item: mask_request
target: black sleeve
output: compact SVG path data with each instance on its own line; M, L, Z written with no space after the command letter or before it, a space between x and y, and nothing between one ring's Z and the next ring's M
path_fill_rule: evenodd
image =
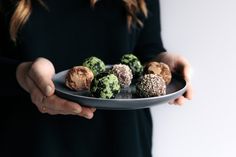
M8 30L2 8L0 7L1 11L0 9L0 70L1 74L0 79L0 96L12 96L21 95L23 90L21 88L18 83L16 79L16 69L20 62L21 61L17 60L17 56L11 55L16 53L13 53L14 50L15 52L14 48L10 48L13 46L9 46L13 43L10 40Z
M139 57L142 62L146 62L151 60L155 58L158 54L166 51L163 45L161 37L161 33L160 14L160 9L159 0L147 0L148 16L149 17L145 19L143 23L144 25L142 29L141 30L140 35L137 41L134 52Z

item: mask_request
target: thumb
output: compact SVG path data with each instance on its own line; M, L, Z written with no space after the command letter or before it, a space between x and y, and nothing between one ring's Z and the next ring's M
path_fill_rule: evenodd
M190 82L191 78L191 69L190 65L186 64L184 67L183 71L183 75L184 79L188 82Z
M54 77L55 71L53 64L47 59L43 58L39 58L35 60L31 66L31 67L28 74L29 74L29 78L30 77L45 96L50 96L54 93L55 89L54 83L53 83L52 79L53 75Z
M191 66L187 59L181 56L177 56L179 57L175 57L177 58L176 65L178 70L182 76L185 81L189 82L191 79L191 73L192 69L191 71Z

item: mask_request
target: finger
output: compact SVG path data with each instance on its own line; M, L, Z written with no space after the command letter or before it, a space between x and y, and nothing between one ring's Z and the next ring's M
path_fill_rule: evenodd
M35 83L39 88L43 94L43 95L48 96L52 95L53 94L55 89L54 84L52 80L52 78L55 73L54 67L53 66L51 62L43 58L39 58L33 63L28 73L29 76Z
M41 106L37 106L39 111L44 114L46 113L50 115L58 115L59 113L58 112L49 108L45 105L39 105ZM60 113L60 115L61 114L63 113Z
M171 106L172 105L174 104L174 100L172 100L168 102Z
M82 107L82 111L80 115L88 119L92 119L94 115L94 113L91 109L91 108L86 107Z
M44 104L49 108L53 110L60 112L58 113L68 114L77 115L81 113L82 111L82 107L78 104L74 102L69 101L61 98L55 95L51 95L53 96L46 97L43 102L43 104Z
M42 103L43 99L44 96L40 90L35 84L33 80L29 77L26 77L25 80L25 85L27 86L28 92L29 92L31 97L31 100L39 109Z
M32 102L37 105L38 110L42 113L47 113L51 115L59 115L57 114L66 115L77 115L90 119L93 117L93 111L94 113L96 109L94 108L90 108L84 107L82 108L79 104L65 100L60 98L55 95L48 97L44 96L38 88L35 88L32 93L31 96Z
M48 108L47 106L42 104L43 105L37 106L39 111L44 114L47 113L45 114L54 115L67 115L67 113L63 112L59 112L53 109Z
M48 97L44 96L41 94L42 97L37 100L33 101L35 102L35 105L36 103L39 105L36 105L37 107L40 112L44 114L46 113L50 115L65 115L72 114L62 110L58 110L54 108L53 108L49 105L45 103L45 101L47 98ZM41 92L40 89L39 92ZM38 97L40 97L39 94ZM39 100L41 102L38 102ZM32 97L34 97L33 95ZM34 101L38 101L36 102Z
M35 104L39 111L40 112L44 114L47 113L51 115L56 115L60 113L57 112L56 111L49 108L45 105L43 103L45 97L39 89L29 77L26 80L28 87L29 85L31 100L33 104ZM60 115L61 114L62 114L61 112Z
M186 100L184 96L180 96L179 98L175 99L174 104L177 105L183 105L184 104Z
M76 115L78 115L84 117L88 119L92 119L94 114L92 113L96 110L86 107L82 107L78 104L74 102L68 101L64 99L57 97L59 96L54 95L53 96L47 97L43 102L49 109L53 110L59 114Z
M78 115L84 117L88 119L92 119L94 115L95 110L94 108L82 107L78 104L74 102L68 101L58 97L55 95L52 96L44 98L46 99L42 102L52 111L53 111L58 114L69 115Z
M93 107L89 109L93 112L97 111L96 110L96 108L93 108Z
M91 112L95 112L96 110L96 108L94 107L89 107L89 105L85 105L82 107L90 109Z
M26 76L23 83L24 83L24 87L26 87L26 91L30 93L32 103L38 108L39 112L44 113L48 113L52 115L55 115L56 114L53 110L49 109L46 110L46 106L44 105L42 105L43 97L44 97L42 93L39 88L35 85L34 81L28 76Z
M184 97L188 99L189 100L191 100L193 96L193 91L191 83L187 83L187 89L185 93L184 92Z
M47 113L51 115L55 115L59 113L54 111L55 110L50 110L52 109L45 107L47 106L42 104L42 103L45 96L42 93L34 83L33 80L32 80L28 77L27 76L25 80L27 87L28 85L28 90L29 88L32 103L35 104L39 111L40 112L44 114L45 113Z
M185 64L183 68L183 77L186 82L190 82L191 75L191 71L190 73L191 69L190 65L186 64Z

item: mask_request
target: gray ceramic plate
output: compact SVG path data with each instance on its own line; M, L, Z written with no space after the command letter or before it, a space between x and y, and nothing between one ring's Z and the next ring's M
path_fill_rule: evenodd
M89 91L88 90L80 91L74 91L65 86L65 76L69 70L65 70L56 74L53 79L56 89L56 94L61 97L78 103L82 105L87 106L93 107L101 109L118 110L131 110L135 109L148 108L152 106L162 104L174 99L182 95L186 90L186 82L178 76L174 75L173 76L171 83L167 86L167 94L163 96L154 97L146 98L140 98L136 97L135 93L136 89L135 90L135 86L133 83L131 86L121 90L121 92L113 99L106 99L96 98L91 96Z

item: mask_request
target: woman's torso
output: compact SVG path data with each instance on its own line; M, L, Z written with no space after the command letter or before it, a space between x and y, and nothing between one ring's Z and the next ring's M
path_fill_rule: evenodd
M11 43L11 55L22 61L34 60L38 57L45 57L52 61L57 72L67 69L73 66L82 64L84 59L91 56L96 56L101 59L107 64L119 63L120 59L123 54L133 52L140 30L138 29L127 29L126 13L121 0L104 0L98 1L95 7L92 9L88 0L72 0L68 1L56 0L45 0L48 10L35 1L33 4L33 10L31 16L18 35L16 46ZM25 105L28 107L27 111L23 111L20 106L18 111L13 111L14 114L9 114L5 124L6 129L3 133L6 141L6 150L8 154L27 154L32 156L55 157L73 156L90 157L96 156L109 157L147 157L151 156L151 147L152 123L149 109L129 111L113 111L97 110L93 119L89 120L73 116L52 116L40 114L30 102L28 97L29 104L25 100L18 101L19 105ZM5 15L10 18L10 13ZM14 149L17 151L10 151Z

